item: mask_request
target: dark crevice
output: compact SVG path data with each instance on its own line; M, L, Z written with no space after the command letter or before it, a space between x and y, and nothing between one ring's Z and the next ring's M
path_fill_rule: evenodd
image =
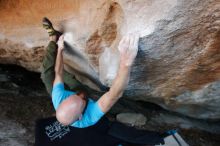
M36 88L42 88L43 84L41 80L39 80L40 78L40 73L33 72L29 71L22 67L15 65L10 65L0 64L0 75L7 75L7 80L8 80L18 85L23 87Z

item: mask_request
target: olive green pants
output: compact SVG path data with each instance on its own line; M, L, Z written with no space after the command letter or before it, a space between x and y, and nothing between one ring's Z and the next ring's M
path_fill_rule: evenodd
M41 78L49 94L51 95L53 86L53 82L55 78L55 64L57 52L57 45L54 41L50 41L46 49L46 54L44 58L43 63L42 69ZM66 89L74 91L84 90L84 91L88 92L88 87L87 87L83 85L78 81L74 78L76 77L74 76L69 73L65 71L64 70L63 80L64 78L65 87Z

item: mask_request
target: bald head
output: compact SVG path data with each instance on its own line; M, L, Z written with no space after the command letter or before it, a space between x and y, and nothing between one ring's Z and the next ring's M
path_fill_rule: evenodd
M76 95L71 95L71 96L64 100L59 106L56 112L56 117L58 121L64 125L69 125L78 120L80 116L81 116L86 104L85 102L80 96Z

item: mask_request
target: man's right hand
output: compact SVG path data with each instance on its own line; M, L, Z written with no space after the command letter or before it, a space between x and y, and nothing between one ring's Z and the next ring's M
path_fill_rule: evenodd
M58 49L63 50L64 48L64 35L61 35L59 38L58 43L57 41L58 47Z

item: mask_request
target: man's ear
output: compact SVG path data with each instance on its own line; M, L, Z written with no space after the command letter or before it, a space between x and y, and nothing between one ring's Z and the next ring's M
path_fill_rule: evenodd
M87 97L87 93L83 91L81 91L76 93L78 94L76 95L80 96Z

